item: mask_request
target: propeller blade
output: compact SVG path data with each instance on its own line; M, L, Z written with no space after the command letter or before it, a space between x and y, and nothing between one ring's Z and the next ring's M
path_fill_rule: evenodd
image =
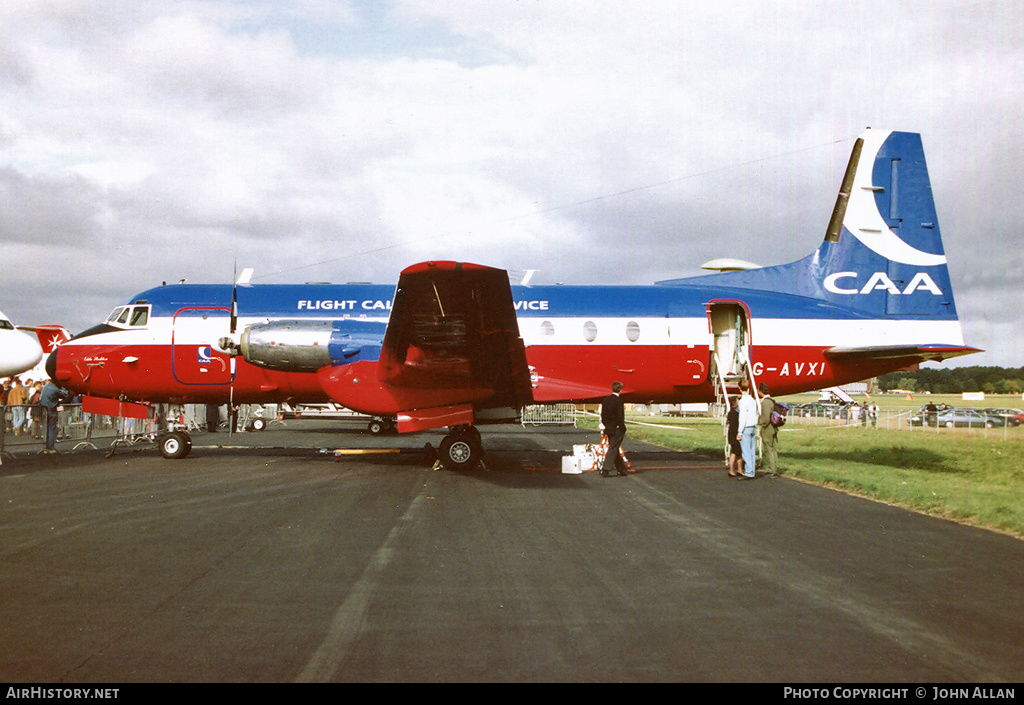
M229 332L233 335L236 331L238 310L237 312L237 264L236 262L233 268L232 285L232 299L230 321L230 328Z

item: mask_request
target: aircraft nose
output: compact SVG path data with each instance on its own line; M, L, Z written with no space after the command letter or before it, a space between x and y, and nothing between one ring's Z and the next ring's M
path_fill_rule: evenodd
M57 363L57 357L59 348L55 348L48 356L45 365L45 370L49 378L54 381L57 381L56 375Z
M26 335L19 340L18 352L22 358L22 362L28 369L38 364L42 357L42 350L37 341L33 337Z

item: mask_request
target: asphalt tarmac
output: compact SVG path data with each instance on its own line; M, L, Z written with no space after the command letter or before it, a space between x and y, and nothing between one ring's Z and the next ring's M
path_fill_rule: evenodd
M729 480L722 464L629 441L625 445L635 473L623 478L561 473L561 459L576 444L596 441L594 432L562 428L485 427L486 467L466 474L434 469L422 449L442 434L372 437L350 421L300 420L259 433L196 435L190 457L170 462L148 448L21 456L0 466L0 677L4 683L339 682L522 682L1015 683L1024 679L1024 618L1019 610L1024 542L787 479Z

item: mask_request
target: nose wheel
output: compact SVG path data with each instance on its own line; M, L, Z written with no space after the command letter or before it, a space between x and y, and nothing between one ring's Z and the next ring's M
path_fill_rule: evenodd
M158 438L158 445L160 453L164 458L171 459L180 459L186 457L189 453L192 446L190 437L187 433L180 431L173 431Z

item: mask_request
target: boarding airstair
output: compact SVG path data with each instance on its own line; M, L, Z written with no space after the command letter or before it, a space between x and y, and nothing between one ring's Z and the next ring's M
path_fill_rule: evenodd
M740 383L745 377L749 380L751 393L760 408L760 402L756 380L751 372L752 368L749 359L744 349L738 349L736 353L735 364L728 367L722 364L717 352L713 354L713 365L712 374L716 393L715 402L723 427L723 435L727 434L727 417L729 410L729 398L737 398L742 395ZM724 454L727 462L730 452L729 439L725 438ZM757 434L758 454L760 454L760 434Z
M730 398L737 398L741 395L740 382L746 378L751 386L751 393L759 405L756 382L749 356L750 336L749 313L741 303L733 301L716 301L708 304L708 315L713 338L711 378L715 388L715 404L723 425L723 437L726 432ZM729 444L726 438L725 453L728 458Z
M712 374L714 380L716 393L715 404L720 409L723 417L728 413L728 399L732 397L739 397L742 393L739 383L746 377L751 385L750 390L755 400L760 402L755 378L751 371L750 363L745 351L741 350L737 355L738 364L734 371L727 371L716 352L714 356L714 363Z

